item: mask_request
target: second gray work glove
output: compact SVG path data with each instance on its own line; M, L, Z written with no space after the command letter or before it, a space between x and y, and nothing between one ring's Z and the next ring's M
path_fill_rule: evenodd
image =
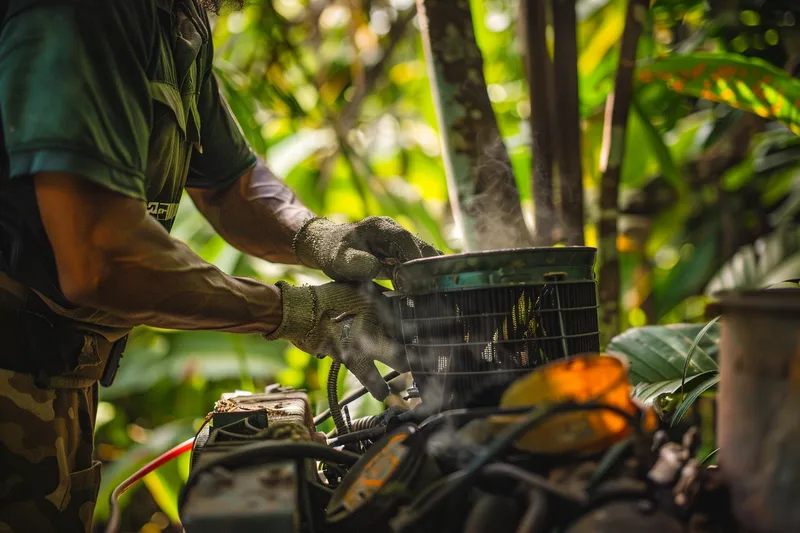
M393 319L387 306L381 304L381 288L374 284L334 282L319 286L293 286L280 280L276 285L281 289L283 317L279 327L273 333L264 336L267 340L286 339L302 350L318 357L328 356L342 363L368 390L378 400L384 401L390 390L373 362L380 361L400 372L409 371L402 347L392 339L387 330Z
M312 218L304 224L295 236L293 246L296 257L300 263L313 268L318 268L331 278L337 280L353 280L391 279L392 269L394 265L418 258L441 255L441 252L412 234L390 218L371 216L357 223L345 224L338 224L323 218Z

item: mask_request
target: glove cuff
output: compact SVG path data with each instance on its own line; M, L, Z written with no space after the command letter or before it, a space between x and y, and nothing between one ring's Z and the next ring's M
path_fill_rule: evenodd
M276 330L263 336L268 341L280 339L290 340L293 344L302 343L317 322L318 304L316 293L313 286L293 286L284 281L277 281L276 286L280 289L282 304L282 321Z
M313 241L317 231L308 229L311 225L319 222L318 225L327 226L336 225L324 217L314 216L305 221L295 235L292 242L292 251L299 264L312 268L321 268L314 257L313 250ZM308 243L309 239L312 243Z

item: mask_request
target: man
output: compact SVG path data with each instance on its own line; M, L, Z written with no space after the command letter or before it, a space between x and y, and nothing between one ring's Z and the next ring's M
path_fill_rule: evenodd
M335 280L369 280L387 275L387 265L438 253L389 219L372 217L356 224L339 225L316 217L252 154L220 93L212 71L212 47L208 16L196 0L1 0L0 5L0 139L0 384L0 532L81 531L89 529L99 481L99 469L91 454L98 380L109 382L125 336L134 325L263 334L268 340L285 338L314 355L335 357L349 367L378 400L389 392L372 361L376 360L405 369L371 303L352 283L333 283L316 287L296 287L280 282L275 286L252 279L227 276L168 235L183 189L225 240L245 252L272 261L303 264L321 270Z

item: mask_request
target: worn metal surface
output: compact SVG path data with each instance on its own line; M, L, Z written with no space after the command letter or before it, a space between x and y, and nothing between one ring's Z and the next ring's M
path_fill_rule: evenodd
M595 281L594 265L597 250L592 247L563 247L521 248L449 255L413 260L397 267L394 283L396 288L405 295L464 289L475 289L542 284L567 283Z
M755 291L722 293L719 303L711 307L710 313L723 315L720 350L721 376L717 432L720 449L719 458L720 469L731 490L733 511L740 522L754 531L763 533L800 531L800 395L800 291Z

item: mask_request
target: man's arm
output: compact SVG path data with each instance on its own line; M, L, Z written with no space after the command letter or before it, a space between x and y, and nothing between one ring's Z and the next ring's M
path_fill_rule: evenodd
M229 186L218 190L186 188L188 193L202 214L207 218L218 233L229 243L245 253L274 262L289 264L297 263L292 247L293 238L306 220L315 216L299 200L289 188L267 168L265 162L259 158L255 167L250 169L238 180Z
M108 190L78 176L62 173L40 173L34 177L36 195L44 227L54 251L61 289L70 301L116 314L131 321L158 327L192 330L203 329L245 333L269 333L281 323L282 315L280 293L275 286L247 278L231 277L201 259L186 246L171 237L147 212L143 202Z

